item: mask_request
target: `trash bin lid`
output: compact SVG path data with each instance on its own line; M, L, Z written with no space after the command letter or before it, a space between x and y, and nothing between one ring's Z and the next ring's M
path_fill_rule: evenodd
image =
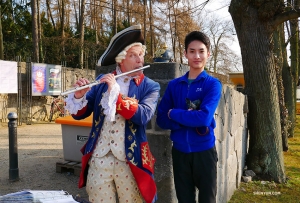
M69 116L61 117L56 119L55 122L55 123L68 125L81 126L92 127L92 123L93 115L92 113L90 116L84 119L80 120L75 120L71 115Z

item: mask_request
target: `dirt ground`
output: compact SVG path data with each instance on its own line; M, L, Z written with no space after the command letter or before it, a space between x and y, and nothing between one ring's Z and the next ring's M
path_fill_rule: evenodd
M8 136L9 132L7 124L0 126L0 196L10 193L16 192L27 189L34 190L63 190L74 196L78 195L87 200L88 198L85 188L79 189L78 186L78 181L79 177L71 173L56 173L56 162L64 162L63 154L62 137L61 125L53 123L42 123L29 125L23 124L17 127L18 155L19 181L9 181L9 141Z

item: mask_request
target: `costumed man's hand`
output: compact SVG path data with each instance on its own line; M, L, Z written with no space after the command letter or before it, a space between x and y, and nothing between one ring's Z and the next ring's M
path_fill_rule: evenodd
M90 90L90 87L87 87L87 88L80 90L79 90L74 93L74 97L77 99L82 98L85 94L86 92ZM78 87L82 86L87 85L90 83L88 80L84 78L80 78L74 85L74 87Z
M104 76L100 78L100 83L105 83L103 82L107 83L108 87L108 90L106 91L110 92L113 86L116 82L115 78L113 74L108 74L104 75Z

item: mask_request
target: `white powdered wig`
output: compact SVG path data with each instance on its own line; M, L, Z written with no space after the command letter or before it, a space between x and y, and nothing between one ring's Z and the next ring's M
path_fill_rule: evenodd
M138 46L137 45L142 47L143 53L144 56L146 51L146 46L139 42L134 42L136 43L133 43L125 47L123 51L122 51L115 57L115 61L118 63L121 63L122 60L126 58L127 51L132 47L134 46Z

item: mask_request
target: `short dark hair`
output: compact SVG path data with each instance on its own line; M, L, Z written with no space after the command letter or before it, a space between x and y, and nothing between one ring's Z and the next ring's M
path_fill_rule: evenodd
M210 51L210 41L208 37L202 32L198 31L194 31L190 32L190 33L186 35L185 40L185 51L187 51L188 46L191 42L196 40L200 41L205 44L205 45L207 49L207 51Z

